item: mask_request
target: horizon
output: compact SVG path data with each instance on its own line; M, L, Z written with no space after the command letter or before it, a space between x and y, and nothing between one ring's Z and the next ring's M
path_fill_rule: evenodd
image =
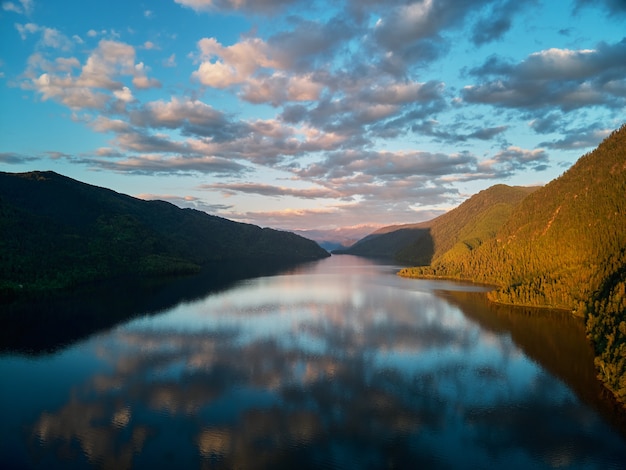
M383 226L415 223L433 219L480 191L499 183L515 186L542 186L557 177L620 126L626 99L626 2L575 0L566 2L493 0L454 2L450 0L305 2L300 0L176 0L155 5L114 1L92 5L66 0L62 9L36 0L2 1L0 65L0 170L14 173L51 170L80 181L144 199L159 199L233 220L289 231L329 231L362 226L371 232Z

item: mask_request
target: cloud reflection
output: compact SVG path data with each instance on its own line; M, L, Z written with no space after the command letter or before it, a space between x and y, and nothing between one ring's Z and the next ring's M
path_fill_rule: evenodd
M110 466L144 465L167 455L173 461L227 468L258 468L300 466L396 467L418 462L433 468L471 464L481 465L504 464L510 458L525 464L581 463L594 448L620 455L611 444L602 448L597 420L589 410L580 411L567 387L522 356L508 334L495 334L466 319L461 310L442 298L406 287L405 279L385 285L374 283L371 274L354 266L346 272L321 276L314 270L246 282L200 301L179 306L174 312L133 321L89 343L108 367L73 389L67 404L53 412L43 412L33 427L33 435L48 449L59 451L77 442L89 462ZM531 431L556 412L563 416L540 443ZM587 439L586 446L572 446L581 439ZM450 446L458 447L459 453L449 453Z

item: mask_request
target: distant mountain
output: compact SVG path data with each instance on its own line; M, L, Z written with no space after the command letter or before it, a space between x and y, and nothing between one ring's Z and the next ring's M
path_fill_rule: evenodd
M314 242L292 233L239 223L191 209L182 209L163 201L146 201L80 182L52 172L30 172L26 173L0 173L0 294L6 295L21 291L64 288L84 282L133 275L158 275L196 272L207 262L226 260L255 263L268 259L298 261L314 260L328 256L327 252Z
M391 258L403 263L418 265L429 265L450 250L461 252L474 249L495 236L496 232L506 221L512 210L526 196L537 189L533 187L512 187L500 184L478 193L454 209L430 221L419 223L384 227L363 238L349 248L334 252L373 257Z
M593 151L583 156L563 175L524 198L513 210L495 236L475 249L448 251L427 267L404 269L400 275L415 277L431 276L464 279L493 284L500 287L489 294L492 300L502 303L568 309L586 317L587 332L596 349L596 363L601 378L618 399L626 404L626 125L614 132Z
M344 227L326 230L322 229L302 230L297 230L293 232L317 242L320 246L329 251L346 248L352 245L360 239L374 230L376 230L376 226L368 225L357 225L359 226Z

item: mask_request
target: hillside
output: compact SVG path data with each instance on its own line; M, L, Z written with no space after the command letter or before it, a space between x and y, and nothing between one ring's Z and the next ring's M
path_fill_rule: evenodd
M458 207L430 221L420 223L385 227L364 238L349 248L337 252L363 256L392 258L403 263L418 265L427 265L434 262L449 251L462 253L476 248L495 236L497 230L505 223L513 208L526 196L537 188L513 187L500 184L480 192L467 200Z
M494 284L501 287L489 294L492 300L503 303L568 309L586 317L588 334L596 349L596 362L601 378L620 400L626 403L626 125L613 133L592 152L583 156L563 175L526 197L513 211L495 237L475 250L463 252L448 252L428 267L404 269L400 274L411 277L432 276L463 279Z
M350 254L354 255L378 258L392 258L397 259L396 255L401 249L409 246L423 237L428 237L429 229L429 222L424 223L400 225L385 227L381 228L359 240L348 248L334 250L333 254ZM425 251L428 260L432 254L431 250L427 249Z
M0 290L5 297L12 293L63 288L90 281L133 275L158 275L196 272L207 262L226 260L249 262L266 259L301 261L323 258L329 254L314 242L294 234L235 222L191 209L182 209L163 201L146 201L80 182L52 172L32 172L18 174L0 173Z

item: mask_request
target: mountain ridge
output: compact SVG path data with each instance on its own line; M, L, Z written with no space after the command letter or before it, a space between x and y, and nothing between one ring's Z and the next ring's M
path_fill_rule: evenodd
M125 275L165 275L197 272L207 262L228 260L245 262L272 259L307 261L325 257L329 254L313 241L292 233L236 222L192 209L182 209L166 201L145 201L101 187L90 185L50 171L37 171L24 173L0 173L0 275L0 290L6 295L29 291L43 291L69 287L85 282Z
M460 250L462 246L472 249L494 236L497 229L503 224L513 207L520 202L524 197L537 189L536 187L511 186L498 184L477 193L452 210L429 221L384 227L366 236L347 249L333 251L333 253L387 258L391 258L403 264L427 265L436 260L458 244Z

